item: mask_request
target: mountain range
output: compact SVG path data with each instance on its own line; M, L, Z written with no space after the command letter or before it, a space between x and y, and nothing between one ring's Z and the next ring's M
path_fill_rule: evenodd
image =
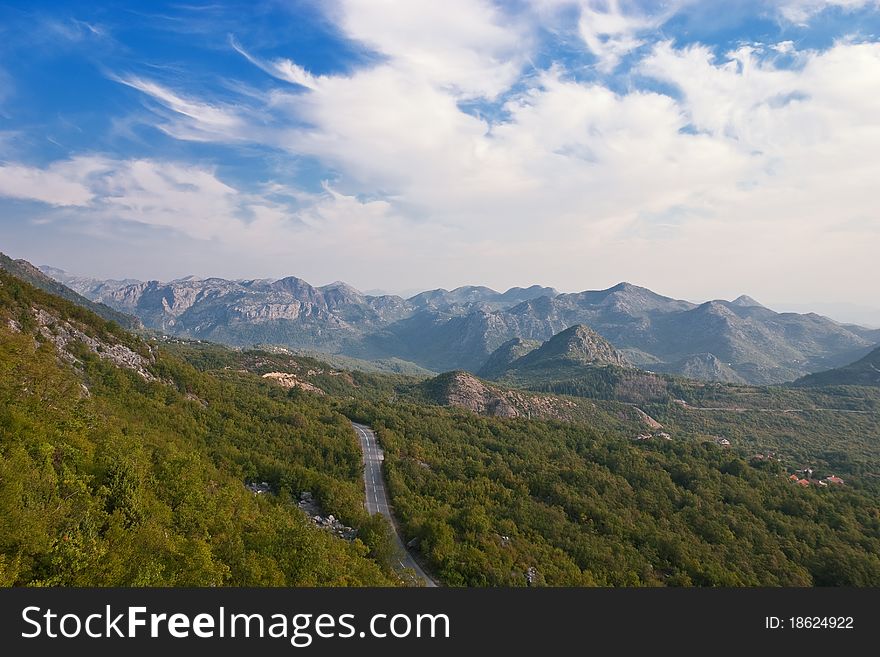
M817 314L777 313L745 295L731 301L715 300L700 304L663 296L645 288L623 282L609 289L560 294L550 287L513 288L502 293L480 285L423 292L407 299L393 295L369 296L342 282L316 287L298 278L240 280L187 278L170 281L102 280L74 276L56 268L42 267L42 271L88 299L140 319L147 328L177 336L215 341L236 346L267 344L332 353L370 360L398 358L434 371L463 370L482 373L504 365L504 358L522 357L529 349L576 325L584 325L609 342L627 363L639 368L712 380L764 384L792 381L813 372L841 366L863 356L880 342L880 330L839 323ZM509 342L507 357L495 351Z

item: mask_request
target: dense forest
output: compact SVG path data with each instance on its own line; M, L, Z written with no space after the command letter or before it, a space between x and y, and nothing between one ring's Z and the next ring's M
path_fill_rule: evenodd
M382 560L388 558L387 530L362 511L361 454L349 422L321 397L282 389L247 373L233 372L205 373L84 310L0 272L0 583L7 585L390 585L399 582ZM361 530L361 539L348 543L312 525L290 500L304 490L312 491L324 508ZM101 355L125 348L149 364L144 373L118 365ZM244 487L247 480L268 481L276 495L255 495ZM79 330L80 339L59 348L55 339Z
M773 452L792 468L812 467L854 477L853 482L880 495L880 388L873 386L853 386L797 387L789 385L759 386L699 381L612 366L593 367L567 366L512 381L531 390L592 400L602 406L613 400L638 406L663 424L676 438L697 441L725 438L744 455Z
M489 418L447 409L401 404L369 404L353 402L348 411L373 424L385 447L389 485L397 512L408 537L416 538L430 565L446 584L471 586L526 585L529 574L533 585L647 586L668 585L733 586L880 585L880 511L874 497L850 487L804 488L792 485L778 461L750 463L735 452L704 441L648 441L637 444L597 428L568 423Z

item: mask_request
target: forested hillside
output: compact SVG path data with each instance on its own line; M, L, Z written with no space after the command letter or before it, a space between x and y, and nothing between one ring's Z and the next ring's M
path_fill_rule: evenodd
M207 374L82 309L0 272L0 582L4 585L90 585L113 586L170 585L391 585L398 580L369 555L387 557L382 525L367 519L362 509L361 454L348 421L320 396L285 390L249 373L230 372ZM361 530L363 541L346 542L311 524L290 500L304 490L312 491L323 507ZM275 494L255 495L244 486L252 480L269 482Z

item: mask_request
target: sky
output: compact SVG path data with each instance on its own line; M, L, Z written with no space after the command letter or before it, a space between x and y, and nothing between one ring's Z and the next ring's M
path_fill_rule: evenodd
M167 280L188 275L251 278L297 276L318 285L342 279L359 288L398 291L477 284L503 289L540 283L566 291L604 288L625 280L683 299L732 298L740 294L801 306L819 302L876 312L880 241L880 4L875 0L521 0L495 3L481 0L363 0L211 2L0 2L0 251L82 275Z

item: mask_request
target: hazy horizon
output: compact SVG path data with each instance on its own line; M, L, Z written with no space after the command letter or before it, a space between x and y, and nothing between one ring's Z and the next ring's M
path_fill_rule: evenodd
M744 293L771 307L836 308L834 319L880 325L880 312L874 306L880 225L874 188L880 177L880 40L880 5L874 0L748 0L719 12L715 3L697 1L557 0L370 3L356 0L326 2L185 5L145 2L140 8L46 3L0 7L0 226L8 255L98 278L176 279L181 277L272 278L294 275L319 286L340 279L360 289L425 290L473 284L499 289L540 284L566 291L603 289L625 280L683 300L731 299Z
M671 298L684 300L699 304L714 300L732 301L742 295L748 296L775 312L816 313L823 315L842 323L858 324L870 328L880 328L880 307L823 300L803 303L794 303L783 301L764 302L745 292L736 295L725 297L716 296L709 298L689 298L660 290L654 289L649 285L636 282L619 280L609 285L599 286L588 286L575 289L564 289L540 282L535 282L494 287L475 282L451 286L438 285L434 287L382 289L361 287L354 282L337 279L330 281L311 281L293 273L278 277L238 277L230 280L253 280L262 278L275 279L290 276L302 279L315 287L322 287L341 282L350 285L362 293L371 296L392 295L407 299L424 292L442 289L450 291L460 287L477 286L489 287L498 292L505 292L512 288L527 288L532 286L551 287L559 293L574 293L592 290L604 290L624 282L650 289L654 292ZM218 277L210 275L200 276L190 274L170 279L159 279L155 277L111 276L104 279L124 280L130 278L142 281L157 280L163 283L190 278L206 279ZM69 271L49 263L32 263L40 268L51 267L62 269L68 275L102 279L87 272Z

